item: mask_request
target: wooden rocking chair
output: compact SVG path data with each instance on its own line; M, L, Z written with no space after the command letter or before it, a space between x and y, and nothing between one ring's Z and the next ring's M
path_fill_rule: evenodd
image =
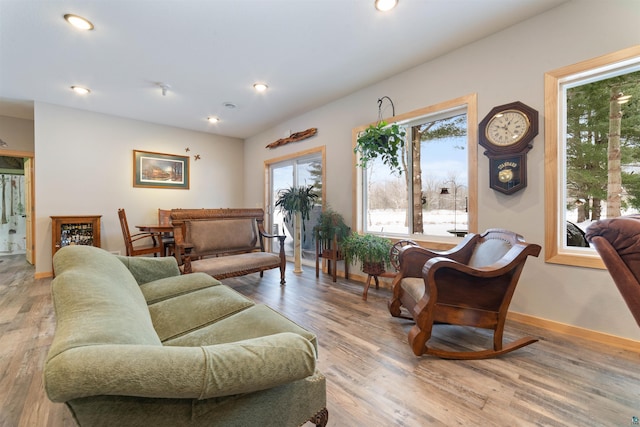
M415 323L408 335L410 345L415 355L429 354L446 359L480 359L498 356L536 342L536 338L526 337L515 341L505 346L502 341L508 307L528 255L537 257L541 249L539 245L524 242L521 236L507 230L491 229L482 234L468 234L461 243L449 251L437 252L413 245L402 247L399 252L400 270L393 282L393 295L389 303L389 311L393 317L403 317L401 307L405 308ZM479 351L452 351L433 348L427 345L434 323L469 326L493 330L493 348Z

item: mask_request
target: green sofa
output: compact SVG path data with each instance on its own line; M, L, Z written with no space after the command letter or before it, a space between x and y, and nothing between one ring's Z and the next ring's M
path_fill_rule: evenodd
M55 278L51 285L57 324L54 338L44 368L44 379L47 395L53 402L65 402L79 426L298 426L310 421L321 427L327 423L325 378L316 368L317 341L315 335L264 305L257 304L202 272L181 276L175 258L120 257L98 248L83 246L69 246L58 251L54 258Z

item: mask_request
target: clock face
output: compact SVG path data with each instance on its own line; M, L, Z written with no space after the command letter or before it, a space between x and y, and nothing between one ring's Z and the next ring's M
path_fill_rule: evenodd
M530 125L528 117L518 110L505 110L494 115L486 125L485 135L488 141L498 146L509 146L517 143L523 138L529 129Z

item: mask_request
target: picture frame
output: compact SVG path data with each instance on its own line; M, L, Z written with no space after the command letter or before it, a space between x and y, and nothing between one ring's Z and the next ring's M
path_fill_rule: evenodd
M133 187L152 188L189 189L189 157L169 154L137 150L133 150Z

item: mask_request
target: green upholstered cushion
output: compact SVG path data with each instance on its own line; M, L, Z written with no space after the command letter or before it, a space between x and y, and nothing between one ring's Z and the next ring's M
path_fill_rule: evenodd
M163 341L176 337L218 321L248 307L253 306L254 302L226 286L213 286L152 304L148 308L154 326L159 337Z
M89 246L68 246L58 251L54 258L54 269L56 276L52 283L53 300L56 317L56 333L49 354L49 359L68 349L82 346L108 344L127 344L162 345L153 327L145 299L137 283L125 265L115 256L101 249Z
M169 277L142 284L140 288L148 304L154 303L177 296L185 294L208 287L220 285L221 282L204 273L194 273L192 274Z
M287 332L233 343L198 347L171 347L140 345L106 345L75 348L62 353L49 361L45 374L46 389L50 399L54 401L65 401L76 398L98 395L114 395L167 398L189 398L202 399L263 390L307 377L315 372L315 352L312 344L306 339L297 334Z
M219 321L176 338L165 341L163 345L176 346L192 346L228 343L264 336L268 336L282 332L293 332L303 337L313 344L316 352L318 348L316 335L309 331L265 305L257 304Z
M172 257L136 257L116 256L129 270L136 280L138 284L142 284L164 278L174 276L180 275L180 271L178 267L176 259Z

